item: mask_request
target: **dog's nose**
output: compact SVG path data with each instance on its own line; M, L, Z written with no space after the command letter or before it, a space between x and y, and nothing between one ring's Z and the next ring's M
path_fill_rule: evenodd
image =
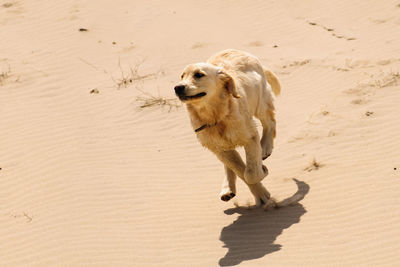
M177 95L181 95L183 94L185 89L185 85L178 85L174 87L175 92Z

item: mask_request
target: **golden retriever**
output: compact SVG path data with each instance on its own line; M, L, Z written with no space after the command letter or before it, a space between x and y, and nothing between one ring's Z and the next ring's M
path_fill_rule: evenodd
M199 63L188 65L184 70L179 83L174 89L180 100L186 104L193 128L201 144L213 152L224 165L226 174L220 195L222 201L228 201L236 195L236 176L240 177L248 186L256 201L256 205L274 205L269 193L261 182L268 174L267 168L262 164L262 160L267 158L271 154L273 147L273 140L276 134L276 126L272 93L279 95L281 89L279 81L273 73L265 68L256 57L246 52L231 49L215 54L205 63ZM261 141L254 121L253 116L260 120L263 128ZM246 158L246 163L243 162L239 154L235 149L238 145L244 147Z

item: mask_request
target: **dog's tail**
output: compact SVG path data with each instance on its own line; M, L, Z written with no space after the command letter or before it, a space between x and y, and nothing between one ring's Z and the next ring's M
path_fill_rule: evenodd
M275 74L271 71L265 68L263 68L264 72L266 78L268 83L271 85L273 93L277 96L280 94L281 90L281 86L279 81Z

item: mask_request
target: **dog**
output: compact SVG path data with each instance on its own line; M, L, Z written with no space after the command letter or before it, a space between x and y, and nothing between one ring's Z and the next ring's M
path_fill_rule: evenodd
M273 147L273 141L276 135L276 124L272 92L276 96L280 95L281 85L274 73L264 67L256 57L246 52L230 49L215 54L205 63L197 63L186 66L181 76L181 81L174 87L175 93L180 100L185 103L189 114L192 126L200 143L215 154L224 165L226 177L224 179L220 196L221 200L228 201L236 196L236 177L241 178L246 183L254 197L257 205L263 204L269 206L277 204L270 198L270 194L261 182L268 174L268 169L263 165L262 161L271 155ZM259 118L263 127L261 141L253 117ZM235 149L240 146L244 147L246 158L245 164Z

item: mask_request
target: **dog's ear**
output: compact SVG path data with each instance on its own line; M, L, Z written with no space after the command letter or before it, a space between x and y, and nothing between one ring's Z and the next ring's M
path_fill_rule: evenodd
M240 98L241 97L237 92L235 83L232 77L224 71L223 70L219 70L218 73L219 78L222 80L224 88L234 97L236 98Z

